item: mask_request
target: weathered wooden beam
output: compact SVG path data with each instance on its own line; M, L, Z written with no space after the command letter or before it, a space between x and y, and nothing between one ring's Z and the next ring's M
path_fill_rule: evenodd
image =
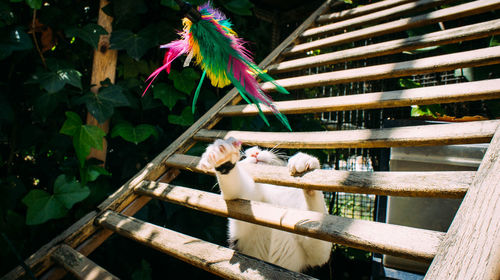
M315 170L299 176L292 176L286 167L257 164L248 164L244 168L256 182L308 189L322 190L328 192L342 192L397 196L422 197L460 198L464 196L475 175L475 171L452 171L430 172L363 172L357 171ZM164 163L169 166L185 170L214 175L213 171L206 171L198 168L199 157L180 154L174 154Z
M331 13L320 15L316 20L317 23L323 23L343 20L358 16L364 15L369 13L373 13L381 10L393 7L398 5L402 5L416 0L385 0L375 3L366 5Z
M212 142L216 139L233 137L248 145L255 145L269 148L322 149L349 148L370 148L416 146L443 145L481 143L486 143L490 141L500 120L478 121L461 123L439 124L379 129L344 130L336 131L298 132L268 132L246 131L200 130L193 138L198 141Z
M435 72L447 71L460 68L473 67L496 64L500 63L500 46L469 51L425 58L409 61L357 68L323 73L276 80L278 84L290 90L318 86L322 86L359 81L375 80L407 76ZM262 89L269 91L275 90L274 83L267 82L262 84Z
M500 279L500 158L500 126L499 126L478 170L477 174L454 219L425 277L427 279Z
M271 73L278 73L303 69L319 66L375 57L403 52L433 46L449 44L482 38L495 35L500 34L500 20L494 20L485 22L474 24L464 26L407 38L388 41L376 44L364 46L307 57L284 61L276 64L271 65L266 69Z
M274 104L279 111L284 114L300 114L324 112L374 109L383 108L404 107L414 105L423 105L461 102L479 100L495 99L500 98L500 79L491 79L482 81L438 86L399 90L393 91L330 97L306 99L276 102ZM259 111L255 105L248 104L246 105L239 105L227 106L220 111L219 115L224 117L257 115ZM265 114L272 114L271 108L262 106L261 109Z
M377 25L350 32L345 33L309 42L296 45L284 51L283 55L289 55L330 46L338 45L364 39L411 29L414 28L439 22L451 20L464 17L491 11L500 8L500 0L480 0L452 7L413 17L407 18Z
M110 39L112 31L112 24L113 18L104 12L102 9L109 4L109 0L100 0L100 5L97 23L106 30L108 34L100 36L97 48L94 52L91 80L90 83L92 92L96 95L101 87L101 82L107 79L109 79L111 83L115 82L117 58L118 58L118 50L110 48ZM102 149L98 150L92 147L88 157L97 159L105 163L107 154L107 139L103 137L103 144ZM103 123L99 123L97 119L89 112L87 112L86 121L87 125L94 125L100 127L107 134L109 130L109 120L107 120Z
M187 188L160 183L144 183L137 191L143 194L213 214L237 219L315 238L360 249L403 257L421 261L432 259L445 233L363 220L359 220L325 214L318 212L279 207L266 203L238 199L226 201L220 195Z
M97 223L106 228L112 230L121 235L182 260L207 271L228 279L316 279L296 272L289 271L285 269L238 253L233 250L214 244L186 235L158 226L127 216L110 211L108 211L96 219Z
M62 244L56 249L54 251L51 256L57 263L61 265L76 277L79 279L98 280L113 280L120 279L115 276L103 268L99 266L89 259L68 245Z
M29 257L25 261L32 271L37 277L54 264L54 261L49 257L52 253L57 247L57 245L63 242L65 238L74 234L79 231L82 226L90 221L92 223L93 218L97 216L97 211L92 211L83 217L77 222L68 228L63 232L59 235L43 246ZM17 266L8 273L4 275L1 279L3 280L20 279L26 274L24 270L21 266Z
M301 34L300 38L305 38L313 36L318 36L343 30L380 22L384 21L404 15L416 12L443 4L451 0L419 0L417 1L397 6L391 8L350 19L348 19L338 22L311 28L305 31Z

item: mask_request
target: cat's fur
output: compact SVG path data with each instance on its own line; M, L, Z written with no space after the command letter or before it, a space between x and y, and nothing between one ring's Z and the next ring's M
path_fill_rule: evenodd
M229 162L236 164L226 175L216 170L216 176L224 199L229 200L238 198L263 202L285 207L322 212L327 212L322 191L309 190L265 184L255 183L251 176L245 171L245 164L268 164L285 166L286 163L271 152L254 147L245 151L246 158L240 161L240 153L241 143L232 137L227 140L216 140L213 144L209 145L200 160L199 167L206 170L211 170ZM229 219L229 242L232 248L246 254L275 264L294 271L302 271L307 268L322 265L328 261L332 247L331 243L237 220ZM318 159L303 153L298 153L289 159L288 168L291 174L300 173L319 168L319 163Z

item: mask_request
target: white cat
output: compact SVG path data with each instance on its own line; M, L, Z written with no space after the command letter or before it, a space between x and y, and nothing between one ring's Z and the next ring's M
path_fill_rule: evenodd
M287 164L271 152L254 147L245 151L246 158L240 161L240 153L241 143L232 137L227 140L217 140L206 149L202 156L198 167L207 170L215 169L222 196L225 200L242 199L264 202L280 206L327 213L323 195L321 191L309 190L266 184L255 183L253 179L245 170L245 164L268 164L285 166ZM253 224L229 218L229 242L231 247L243 253L297 272L303 271L309 267L319 266L324 264L329 260L332 244L328 242ZM318 159L303 153L298 153L288 160L288 170L293 174L315 169L320 167Z

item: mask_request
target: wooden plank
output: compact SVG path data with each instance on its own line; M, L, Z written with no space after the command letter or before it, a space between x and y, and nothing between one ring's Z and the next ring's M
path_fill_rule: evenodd
M366 14L376 12L381 10L408 3L416 0L385 0L375 3L366 5L331 13L320 15L316 20L317 23L324 23L329 22L338 21Z
M112 26L113 18L104 12L102 8L108 5L110 1L108 0L100 0L97 24L104 28L108 34L104 35L100 35L97 48L94 53L91 78L90 83L92 92L97 95L103 81L107 79L112 83L115 83L116 69L118 54L118 50L110 48L110 39L112 31ZM91 148L90 153L86 158L96 158L105 165L107 153L107 140L104 136L103 141L102 149ZM89 112L87 112L86 119L86 124L98 126L100 128L107 134L109 130L109 120L107 120L103 123L101 123Z
M111 211L108 211L96 219L97 223L121 235L148 246L182 260L207 271L228 279L315 279L300 273L289 271L285 269L238 253L233 250L214 244L186 235L161 227L131 217L119 214Z
M462 123L438 124L380 129L371 129L309 132L268 132L244 131L200 130L193 138L198 141L212 142L216 139L233 137L248 145L255 145L268 148L319 149L352 148L370 148L416 146L442 145L461 144L484 143L489 142L500 120L493 120L489 121L478 121Z
M364 46L343 50L302 58L285 61L271 65L267 69L269 73L278 73L303 69L319 66L380 56L398 53L433 46L449 44L472 40L500 34L500 20L491 20L493 21L484 22L465 26L402 39L393 40L376 44Z
M417 1L401 5L384 10L372 13L362 16L316 27L311 28L303 32L300 37L302 39L313 36L318 36L344 30L376 23L384 21L404 15L416 12L443 4L451 0L419 0Z
M102 211L109 210L121 211L129 205L138 199L137 195L133 192L133 188L145 179L150 180L154 180L166 172L166 168L161 162L166 158L176 152L186 152L194 143L191 138L199 129L204 128L210 129L221 119L216 114L228 104L236 104L241 98L234 88L220 100L204 115L199 119L151 162L97 207ZM60 235L42 247L25 261L38 275L39 275L48 269L53 263L49 256L55 245L62 241L73 246L76 246L88 238L93 238L85 244L91 244L86 248L80 248L80 250L92 251L110 235L106 231L100 230L94 225L93 220L99 213L95 211L90 213L73 225ZM280 55L283 49L289 45L306 29L311 25L318 16L328 9L331 1L329 0L322 5L271 53L259 64L259 67L264 68ZM24 269L19 265L1 279L19 279L25 275Z
M417 197L463 198L475 174L475 171L452 171L430 172L364 172L329 170L315 170L299 176L292 176L286 167L276 166L270 166L262 164L247 164L245 169L256 182L308 189L322 190L328 192L344 192L383 195ZM200 157L179 154L174 154L164 163L169 166L185 170L213 175L215 173L197 168Z
M375 80L407 76L435 72L447 71L462 68L496 64L500 62L500 46L438 56L430 57L409 61L357 68L296 77L277 80L276 82L289 90L319 86L331 85L336 84L359 81ZM267 82L262 84L262 89L266 91L276 90L274 84Z
M483 81L418 88L393 91L330 97L305 99L287 101L275 102L276 107L282 114L299 114L325 112L356 110L362 110L382 108L404 107L414 105L422 105L461 102L479 100L495 99L500 98L500 79L494 79ZM221 110L219 115L224 117L257 115L259 111L255 105L248 104L246 105L238 105L228 106ZM260 107L265 114L270 114L273 112L267 107Z
M160 183L145 183L138 190L141 194L150 195L156 198L171 202L213 214L237 219L299 234L364 250L399 256L416 260L429 260L433 258L439 244L444 236L444 233L433 231L363 220L359 220L325 214L318 212L279 207L266 203L238 199L226 201L220 195L187 188Z
M48 268L54 264L54 262L50 257L53 251L57 248L56 246L64 241L65 238L72 235L80 229L82 225L92 221L98 215L97 211L92 211L83 217L77 222L68 228L66 230L46 244L24 261L30 268L37 277L41 274ZM1 278L0 279L5 280L18 279L22 278L25 274L24 270L21 266L17 266L8 273Z
M100 280L109 280L120 279L113 275L103 268L97 265L93 262L80 253L69 246L62 243L51 255L51 256L57 263L61 265L79 279Z
M427 279L500 279L500 159L500 126L499 126L478 170L477 174L454 219L425 277Z
M422 26L455 19L491 11L500 8L500 0L480 0L452 7L413 17L407 18L377 25L350 32L345 33L306 43L296 45L284 51L283 55L289 55L330 46L338 45L364 39L411 29Z

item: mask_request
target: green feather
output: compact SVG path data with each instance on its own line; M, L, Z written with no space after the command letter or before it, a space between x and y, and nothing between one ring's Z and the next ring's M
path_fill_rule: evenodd
M192 112L194 115L195 111L195 105L199 96L199 95L201 88L203 82L206 74L206 71L203 71L202 75L200 79L200 81L198 85L193 98L192 108Z

